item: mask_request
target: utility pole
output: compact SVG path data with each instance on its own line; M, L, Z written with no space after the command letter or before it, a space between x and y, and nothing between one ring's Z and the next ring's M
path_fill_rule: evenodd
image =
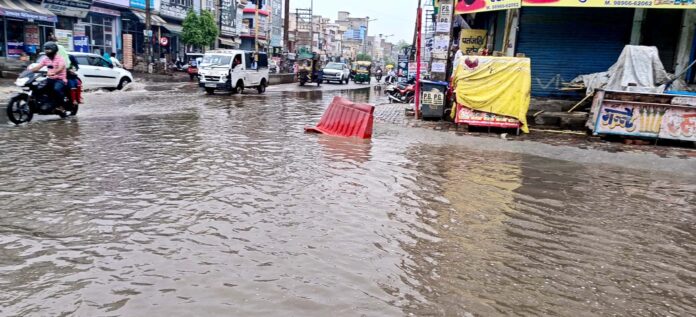
M152 41L151 34L152 36L151 25L151 14L150 1L152 0L145 0L145 7L146 21L145 20L146 27L146 31L147 35L145 37L147 41L147 46L146 44L147 51L148 67L150 66L149 65L152 61Z
M290 0L285 0L284 24L284 31L283 38L285 50L286 52L290 52L289 37L289 30L290 8Z
M259 9L261 0L256 0L256 4L255 17L254 21L255 23L255 50L258 57L259 50L258 37L260 21L259 18Z
M311 53L314 53L313 45L314 43L314 24L313 5L313 0L311 0L310 5L310 10L311 14L310 15L310 49Z
M415 91L415 105L414 107L416 120L419 118L420 106L420 87L421 65L421 56L422 18L422 13L421 0L419 0L418 4L416 25L417 29L416 58L416 68Z

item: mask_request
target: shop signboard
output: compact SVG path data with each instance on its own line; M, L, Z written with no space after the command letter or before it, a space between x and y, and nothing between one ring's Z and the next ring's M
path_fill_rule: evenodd
M86 17L89 11L92 4L92 0L42 0L42 6L47 9L56 14L62 16L66 16L82 18Z
M84 24L75 24L73 27L73 36L76 37L81 36L85 36L86 34L86 25Z
M8 57L18 57L24 52L25 52L24 46L24 42L12 42L8 41L7 43L8 53Z
M15 18L30 21L38 21L53 22L57 22L57 17L54 15L49 15L37 13L21 10L15 10L4 7L0 7L0 16L3 16L11 18Z
M220 11L221 14L220 19L221 34L229 36L237 36L237 7L234 0L222 0L222 5Z
M84 36L74 36L73 39L73 45L74 51L78 52L82 52L89 53L90 51L90 43L89 38L90 37L82 35Z
M662 9L696 9L696 2L691 0L522 0L522 6L529 6L562 7L584 7L607 8L639 8Z
M500 10L517 9L522 6L522 0L456 0L455 10L456 14L469 14L479 12L495 11ZM550 1L548 0L531 0L534 1ZM567 0L570 1L583 1L581 0Z
M466 55L472 55L485 47L486 43L487 30L483 29L464 29L461 31L460 46L460 50Z
M93 2L98 3L103 3L118 6L125 7L129 7L130 1L131 0L96 0Z
M162 16L171 18L181 20L183 21L186 17L189 8L181 4L178 4L182 1L174 0L161 0L159 11L159 15ZM224 7L224 0L222 9Z
M618 101L604 100L596 119L594 134L606 134L653 138L672 139L686 141L696 141L696 109L691 107L667 105L649 105Z
M132 8L144 10L146 9L146 0L130 0L130 7ZM155 6L156 4L155 0L150 0L150 9L153 10L157 10L159 9Z
M74 50L73 35L73 31L70 30L56 29L55 34L58 44L62 45L65 48L69 51L73 51Z

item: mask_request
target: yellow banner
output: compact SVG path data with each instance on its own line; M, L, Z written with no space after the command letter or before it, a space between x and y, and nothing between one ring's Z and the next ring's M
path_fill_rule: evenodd
M587 7L610 8L651 8L674 9L696 9L696 3L692 0L522 0L523 6L535 6L558 7Z
M454 75L454 81L457 103L472 109L514 118L518 120L523 124L522 131L526 133L529 131L527 126L526 117L531 97L531 63L529 58L503 57L477 56L462 56Z
M456 0L455 10L456 14L467 14L479 12L494 11L499 10L516 9L521 7L521 0Z
M472 55L485 47L486 43L487 30L483 29L461 29L460 50L466 55Z

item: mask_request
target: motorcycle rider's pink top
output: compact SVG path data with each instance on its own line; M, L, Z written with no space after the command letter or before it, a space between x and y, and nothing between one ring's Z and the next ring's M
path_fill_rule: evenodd
M61 80L67 84L67 75L66 64L64 60L60 55L56 54L53 59L47 58L43 58L39 64L43 66L52 66L54 70L62 66L63 70L59 73L57 73L50 77L50 78L54 79Z

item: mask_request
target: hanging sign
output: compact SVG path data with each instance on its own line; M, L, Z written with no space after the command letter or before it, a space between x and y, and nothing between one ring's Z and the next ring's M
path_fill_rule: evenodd
M522 0L523 6L535 6L558 7L589 7L622 8L644 8L667 9L696 9L696 2L689 0L680 1L682 0Z
M436 32L441 33L446 33L450 32L451 28L451 16L445 16L443 15L437 19Z
M160 45L163 46L167 46L169 43L169 39L166 37L161 37L159 41Z
M516 9L521 7L522 3L520 0L456 0L455 11L458 14L467 14L479 12L495 11L500 10ZM532 0L535 1L546 1L544 0ZM568 0L571 1L582 1L580 0Z
M487 30L483 29L461 29L460 50L466 55L472 55L482 49L483 49L486 43Z

